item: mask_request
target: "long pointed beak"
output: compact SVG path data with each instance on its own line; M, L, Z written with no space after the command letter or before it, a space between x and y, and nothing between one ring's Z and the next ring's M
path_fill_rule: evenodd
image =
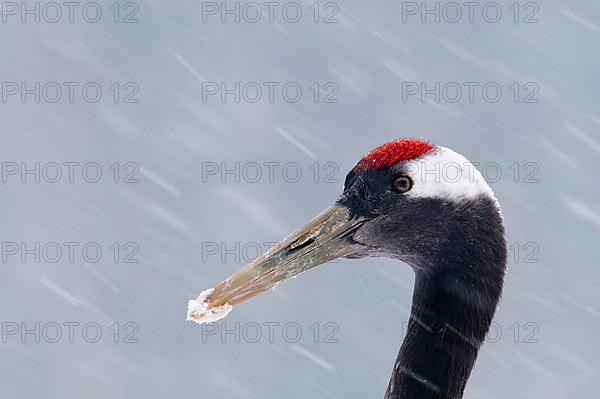
M365 220L352 217L348 208L342 205L336 204L327 209L304 226L286 238L260 257L223 281L213 289L205 291L195 300L190 301L188 305L188 319L200 323L216 321L228 314L232 307L261 293L283 281L331 260L356 253L362 246L349 239L356 230Z

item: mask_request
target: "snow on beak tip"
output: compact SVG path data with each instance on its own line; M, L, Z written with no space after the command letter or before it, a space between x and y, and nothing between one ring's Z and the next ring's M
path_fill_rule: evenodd
M215 288L211 288L204 291L199 295L197 299L193 299L188 302L187 321L193 321L199 324L210 323L217 321L227 316L231 311L233 307L228 302L220 306L212 306L208 303L207 299L213 292Z

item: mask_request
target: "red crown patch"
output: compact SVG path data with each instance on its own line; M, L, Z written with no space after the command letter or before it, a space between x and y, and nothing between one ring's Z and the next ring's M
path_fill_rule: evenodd
M395 140L387 143L373 150L364 156L355 167L354 171L373 169L382 169L390 167L401 161L406 161L415 159L422 156L430 151L434 148L431 144L413 139L405 139L401 140Z

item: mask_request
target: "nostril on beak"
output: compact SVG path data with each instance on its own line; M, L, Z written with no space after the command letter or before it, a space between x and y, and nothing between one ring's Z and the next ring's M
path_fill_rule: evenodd
M288 247L288 252L292 252L306 247L310 245L314 242L315 242L315 238L313 237L308 237L306 238L298 241L290 245L289 249Z
M301 249L309 246L316 241L316 237L319 235L318 231L313 231L303 235L293 242L289 246L286 251L286 256Z

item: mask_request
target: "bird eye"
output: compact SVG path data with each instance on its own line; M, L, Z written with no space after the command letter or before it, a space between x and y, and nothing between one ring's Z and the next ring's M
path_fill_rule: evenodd
M406 193L412 188L413 182L411 178L407 176L403 175L396 177L393 183L393 189L395 192L402 193Z

